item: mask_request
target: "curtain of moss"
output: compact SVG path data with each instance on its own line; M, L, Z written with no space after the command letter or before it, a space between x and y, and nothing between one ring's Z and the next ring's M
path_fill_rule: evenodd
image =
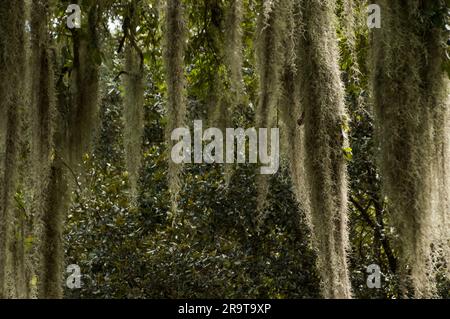
M398 232L398 247L401 263L400 267L401 285L405 297L411 293L418 297L428 297L433 295L435 290L431 245L434 245L435 252L442 255L442 249L447 250L450 230L448 222L448 166L449 106L448 102L449 82L442 70L446 37L444 25L445 10L438 1L385 1L380 1L383 16L382 28L373 30L373 72L373 95L376 114L378 138L381 150L380 167L384 183L384 191L388 198L393 221Z

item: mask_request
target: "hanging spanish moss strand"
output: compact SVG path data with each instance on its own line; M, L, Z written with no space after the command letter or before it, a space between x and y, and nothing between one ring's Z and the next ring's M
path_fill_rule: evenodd
M206 1L202 9L209 14L209 22L207 30L203 35L208 43L209 52L208 54L214 65L214 69L210 71L207 83L206 89L208 93L206 99L208 127L216 127L224 131L227 127L231 127L233 120L233 111L239 94L234 88L238 86L234 81L241 64L238 56L239 52L234 51L239 41L237 32L240 32L240 23L236 6L234 1L227 3L223 3L219 1ZM224 166L224 176L225 186L228 186L230 180L233 172L234 165L225 163ZM242 49L242 44L238 50Z
M17 205L15 205L13 220L13 241L10 246L12 258L11 263L12 270L9 274L13 277L8 281L9 293L9 298L22 299L30 297L29 290L31 275L30 259L24 244L27 235L31 233L30 212L26 202L28 199L26 194L28 190L26 185L31 185L29 177L30 172L28 168L30 143L29 124L30 104L29 57L30 51L29 49L30 41L27 29L25 27L25 36L22 40L23 41L22 49L24 50L23 61L25 64L21 71L22 75L22 90L21 99L22 105L17 105L18 115L19 130L17 145L17 163L16 168L17 172L16 179L16 195ZM30 21L30 8L29 1L24 1L24 17L25 21ZM24 199L20 199L23 195Z
M66 184L54 185L63 179L55 177L55 171L59 161L55 156L54 140L55 136L55 126L56 102L54 76L54 57L50 47L50 41L48 28L50 7L49 0L40 0L32 2L31 13L31 47L32 51L31 60L31 87L33 93L31 97L32 114L31 133L31 167L33 179L33 199L32 208L34 212L33 234L38 244L33 249L35 268L34 274L37 280L37 288L31 293L40 298L62 298L62 287L63 265L64 261L62 243L62 211L57 207L64 198Z
M208 95L207 102L209 112L208 117L208 125L211 127L216 127L224 130L231 125L231 121L230 116L232 116L230 107L231 103L231 94L227 90L223 74L217 73L213 75L213 80L209 87L210 91Z
M229 5L226 11L225 26L225 59L230 75L231 89L233 97L233 102L231 106L231 115L233 111L239 103L243 88L242 65L242 30L241 26L243 18L242 0L230 0Z
M209 111L208 118L208 123L209 127L216 127L225 132L227 127L232 127L233 119L233 115L232 111L234 102L233 98L233 94L229 92L225 85L223 75L218 73L213 75L214 79L210 85L210 90L207 102ZM225 185L227 188L230 182L234 169L234 164L225 163L224 166L224 173L223 173Z
M37 184L34 188L41 192L46 183L49 172L53 145L52 137L53 133L53 121L52 117L55 111L53 70L50 59L49 38L47 25L48 21L48 0L38 0L32 2L31 13L31 67L31 104L33 117L33 121L30 125L32 134L31 135L32 172ZM42 202L38 198L36 202Z
M359 36L366 33L367 27L367 0L342 0L342 11L340 17L340 29L342 37L345 41L344 45L348 53L348 58L351 62L350 70L348 70L349 76L351 76L350 81L360 84L360 59L358 55L357 41Z
M220 128L224 133L226 128L233 127L239 105L241 101L243 89L242 66L242 55L243 51L242 40L242 25L243 15L242 0L233 0L222 4L216 3L210 6L212 18L214 22L211 28L214 41L214 48L217 59L217 70L219 71L214 73L210 91L210 105L213 111L210 121L210 126ZM225 163L223 173L224 184L227 189L235 170L235 164Z
M442 142L437 144L438 148L442 155L439 158L438 167L435 171L436 176L440 177L438 185L439 193L439 208L437 209L439 218L438 226L441 224L438 243L441 248L444 262L447 280L450 280L450 134L447 132L450 132L450 107L447 107L446 113L442 112L442 120L445 122L441 125L438 120L435 124L436 128L442 127ZM446 99L450 99L450 91ZM450 83L447 83L447 88L450 88ZM446 103L449 105L450 101ZM440 134L436 134L438 137ZM438 271L441 269L435 269Z
M186 113L185 88L184 63L186 35L186 28L184 18L184 10L182 0L167 0L165 18L164 64L165 68L167 87L167 113L168 121L166 129L166 137L169 148L172 144L171 138L171 134L174 129L184 125ZM182 166L174 163L170 158L170 153L169 156L168 182L171 201L171 211L174 223L175 222L177 214L180 189Z
M380 4L383 14L383 28L373 31L373 91L379 142L383 156L380 160L384 189L389 201L391 216L398 233L398 248L400 256L400 264L401 286L404 296L429 297L435 295L432 243L436 249L435 253L443 256L442 249L447 250L450 230L448 222L449 207L448 158L449 82L442 70L444 51L442 44L446 42L445 31L438 21L442 21L444 11L438 1L391 1L383 0Z
M346 165L343 152L347 142L343 129L345 120L344 91L341 81L338 60L338 52L335 25L335 0L313 1L305 0L300 2L302 17L298 49L299 60L298 65L298 72L300 79L300 91L305 113L304 117L306 166L307 183L310 190L310 220L314 246L318 255L318 268L321 279L321 287L322 295L326 298L351 298L351 290L347 262L348 237L347 224L347 182Z
M18 299L29 299L27 276L26 257L24 243L26 236L26 227L25 229L26 222L22 216L26 213L20 208L16 208L15 228L14 231L15 237L13 249L13 258L14 280L14 289L13 298ZM20 183L20 179L18 182Z
M207 99L208 119L208 126L225 129L230 121L230 95L228 82L227 73L223 71L223 66L228 67L228 56L227 46L224 47L224 40L227 41L227 35L223 36L222 32L223 24L222 17L224 9L218 2L206 2L205 3L206 8L204 9L209 11L211 21L208 27L208 31L204 36L209 40L209 53L215 64L215 70L211 72L207 87L208 93Z
M32 245L31 248L25 244L33 232L33 197L34 189L33 185L34 181L31 157L32 124L33 124L31 101L32 95L32 61L33 53L31 49L31 1L25 1L25 21L29 22L30 28L25 30L26 37L24 43L26 64L24 72L24 105L21 116L21 140L17 183L18 183L17 193L23 198L18 200L17 211L15 223L16 242L14 251L15 257L16 280L15 284L17 293L17 298L22 299L28 299L33 297L31 286L32 279L35 274L35 265L32 250L36 251Z
M286 11L285 5L286 0L263 0L262 11L258 23L258 31L256 47L256 51L260 83L260 90L259 103L256 112L256 126L259 128L265 128L269 129L275 125L277 113L276 107L280 95L281 73L284 62L284 58L281 39L282 39L285 25ZM258 206L257 209L259 213L262 213L267 202L266 199L269 188L269 176L257 175ZM258 217L259 222L262 222L262 217Z
M282 78L282 92L279 105L280 112L283 128L281 131L282 135L282 141L281 145L282 151L288 162L293 186L293 191L302 211L308 212L309 202L308 188L306 183L305 160L305 152L303 144L304 138L304 111L300 101L299 84L297 78L297 54L295 51L298 40L297 37L300 33L301 25L296 25L301 21L300 14L297 2L291 1L287 6L288 14L286 18L287 26L283 42L283 46L285 50L285 61ZM306 216L310 216L307 212Z
M124 135L125 153L132 200L135 201L138 194L139 173L142 165L142 146L144 130L144 66L141 52L137 48L135 32L138 20L137 8L132 4L130 30L130 38L126 49L125 66L126 71L124 87L125 88L124 117Z
M230 0L225 11L225 31L224 54L224 59L228 72L228 77L230 84L230 90L225 90L226 94L221 106L223 115L227 120L227 124L232 125L237 111L242 99L243 87L243 77L242 70L243 52L242 37L243 5L242 0ZM228 187L232 177L234 165L230 164L225 164L224 176L225 184Z
M14 276L14 259L11 253L14 249L14 239L13 226L15 215L14 196L16 188L17 158L20 139L20 110L23 106L24 100L23 92L25 88L23 79L25 74L25 41L24 30L25 23L24 18L25 14L24 1L0 1L0 122L0 298L15 297Z
M342 13L340 17L340 21L342 32L349 46L353 49L355 44L356 39L355 32L359 25L359 21L362 16L360 10L362 9L364 10L363 15L367 17L366 9L361 7L366 4L364 0L341 0L342 9Z
M67 182L64 175L64 168L62 162L58 159L51 167L49 181L46 187L47 192L47 196L44 203L46 210L42 217L42 222L44 226L43 233L43 241L41 244L41 268L39 273L38 292L38 297L48 299L61 299L63 296L64 255L63 240L62 236L64 217L69 207L68 190Z
M74 52L72 93L73 97L71 115L69 119L69 126L68 130L69 138L69 163L75 168L82 160L83 155L89 150L96 127L98 111L99 81L99 67L101 63L101 57L98 36L98 29L101 17L101 1L96 1L86 10L88 13L88 19L87 24L73 31L73 48Z
M54 147L52 155L51 165L48 171L48 176L44 191L47 196L43 196L43 212L40 217L39 224L40 228L34 231L40 242L38 249L37 267L36 272L38 280L37 287L32 287L30 295L39 298L62 298L63 294L64 256L63 238L62 238L64 219L69 209L70 203L70 193L71 189L66 176L68 165L63 158L67 145L67 138L66 134L67 128L67 107L70 103L71 93L62 81L63 80L59 80L55 89L57 98L56 109L53 120L54 125L52 139Z
M52 95L53 83L53 75L50 68L49 43L47 31L47 4L45 0L32 1L30 8L30 31L31 37L29 62L30 68L29 72L30 80L30 102L29 133L30 143L29 168L30 174L29 180L31 185L30 192L31 199L30 208L33 214L32 219L33 226L32 235L37 244L32 246L31 256L33 266L32 275L36 283L41 284L43 265L43 257L45 237L43 219L45 209L46 187L48 182L51 163L52 139L52 127L53 99ZM32 289L32 294L37 296L37 289L36 284Z
M442 102L447 100L446 104L442 104L435 110L433 121L434 141L435 143L434 148L436 156L433 166L433 197L432 201L434 205L432 211L433 244L434 248L432 252L433 266L433 275L442 274L446 275L447 280L450 280L450 172L449 174L450 165L450 86L446 77L442 82L446 82L447 90L441 88L443 95L434 97L442 100ZM439 91L439 88L434 89Z
M433 269L432 273L433 287L436 274L442 274L446 275L447 280L450 280L450 81L447 76L442 70L442 65L444 61L448 59L449 50L447 46L447 53L443 53L442 43L446 42L448 36L442 30L442 26L435 26L434 30L435 34L434 42L428 47L429 55L436 59L429 62L433 64L429 68L429 72L426 81L430 83L430 88L428 99L428 104L434 106L432 114L433 128L433 148L435 155L433 166L433 194L437 195L432 198L433 206L432 213L433 251L432 249ZM443 17L443 21L449 22L449 17ZM445 11L438 7L442 12Z
M288 67L284 70L283 79L283 94L280 100L281 115L283 123L282 150L288 162L293 186L293 191L302 211L306 212L306 217L309 217L309 193L306 181L305 161L304 136L304 130L303 119L304 115L302 106L300 104L296 73Z
M126 67L127 73L125 83L125 94L124 117L125 121L124 132L125 151L128 175L133 200L136 198L138 190L139 172L141 167L142 147L142 143L144 123L144 96L143 73L143 66L139 55L134 48L128 46L126 53Z

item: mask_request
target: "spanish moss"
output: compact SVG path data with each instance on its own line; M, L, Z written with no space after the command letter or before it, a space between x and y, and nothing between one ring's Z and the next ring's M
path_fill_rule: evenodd
M335 29L335 1L331 0L319 1L301 1L301 7L302 19L299 30L298 63L298 72L300 79L301 100L304 107L304 133L306 172L308 186L310 193L310 220L314 246L318 255L318 267L321 280L321 288L324 298L351 298L351 292L347 262L348 237L347 228L347 181L346 166L343 150L346 146L347 141L343 130L346 119L344 100L344 90L341 82L338 61L338 53Z
M69 140L68 157L69 163L73 166L78 165L82 160L83 155L90 150L91 140L96 127L98 111L99 79L99 66L101 63L101 56L98 37L98 27L100 23L101 15L101 1L97 1L89 7L87 23L83 28L73 31L73 49L74 53L73 70L73 91L72 93L73 97L71 115L69 119Z
M286 5L287 0L278 0L274 1L268 0L264 0L258 24L258 32L256 41L256 50L260 84L260 92L258 106L256 112L256 126L260 128L269 128L274 127L277 123L277 104L280 95L281 75L284 62L284 57L282 47L283 30L285 32ZM261 212L264 208L269 187L269 179L267 176L257 175L258 201L258 211Z
M447 39L442 23L443 19L443 11L438 1L416 1L405 3L401 1L380 1L383 14L383 28L374 31L373 40L373 91L380 148L383 155L380 159L380 166L384 184L384 191L389 201L392 219L398 233L398 247L401 265L401 285L404 296L429 297L435 294L433 255L436 253L447 258L448 264L448 242L450 230L448 222L449 200L448 166L449 83L442 69L444 54L443 45Z
M166 5L165 22L164 60L166 77L167 91L167 116L166 137L169 148L172 144L171 137L171 133L175 128L182 127L185 121L186 111L185 88L184 63L186 35L183 2L180 0L168 0ZM171 211L174 223L177 215L181 180L182 166L175 164L169 157L168 182L171 201Z
M225 46L225 58L230 74L231 90L234 96L232 108L236 107L240 100L240 96L242 92L243 81L242 76L242 30L241 26L243 18L242 0L230 0L229 5L226 11L225 26L225 34L226 34L224 46Z
M286 19L287 25L285 36L283 39L283 46L285 50L284 65L282 77L282 88L279 106L283 128L282 143L282 151L288 162L293 184L293 191L302 210L306 212L309 211L309 198L305 172L305 153L303 144L304 138L304 112L303 107L300 102L299 84L297 70L297 59L296 46L299 40L297 37L302 36L300 31L302 27L299 23L301 21L298 3L291 1L287 5L287 15Z
M14 196L16 189L16 181L19 145L20 141L20 110L23 106L24 100L23 91L25 87L24 82L25 66L25 38L24 34L25 18L25 8L24 1L1 1L0 6L0 123L0 244L0 298L15 297L14 284L14 259L12 255L14 242L13 229L15 215Z
M135 11L138 9L133 6L130 28L131 27L129 43L126 50L125 67L126 71L124 87L125 91L124 116L124 135L125 153L132 198L135 199L137 195L138 189L139 174L141 166L143 133L144 133L144 82L143 84L144 70L143 57L141 52L137 46L135 32L136 34L136 21L138 16Z

